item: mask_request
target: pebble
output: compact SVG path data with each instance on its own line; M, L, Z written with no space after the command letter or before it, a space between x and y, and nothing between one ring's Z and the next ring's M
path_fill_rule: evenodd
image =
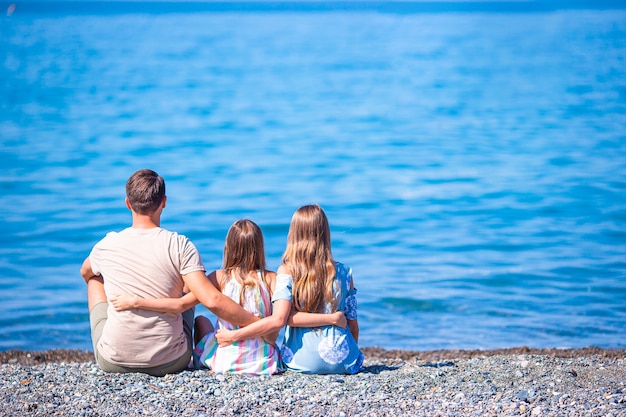
M421 361L400 361L396 359L366 359L363 372L355 375L304 375L289 371L272 377L252 377L228 374L218 374L204 370L187 371L159 378L141 374L110 374L102 372L94 363L49 363L45 365L22 365L10 362L0 366L0 410L7 416L157 416L320 416L335 417L404 415L445 416L474 416L485 415L576 416L580 415L626 417L626 361L622 359L595 357L562 359L550 356L530 355L517 360L509 354L469 359L458 359L435 365ZM524 370L522 379L516 372L520 367ZM574 375L572 369L581 370Z

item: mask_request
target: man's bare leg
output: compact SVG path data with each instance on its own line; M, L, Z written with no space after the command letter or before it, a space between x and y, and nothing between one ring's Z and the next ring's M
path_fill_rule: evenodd
M90 278L87 284L88 306L90 312L96 304L103 302L107 302L106 294L104 289L103 278L99 276L94 277Z

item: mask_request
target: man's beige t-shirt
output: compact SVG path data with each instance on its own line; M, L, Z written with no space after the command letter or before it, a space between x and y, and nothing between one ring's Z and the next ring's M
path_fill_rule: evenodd
M102 275L107 298L124 292L146 298L177 298L182 296L184 284L182 276L198 270L205 271L201 258L195 246L187 237L161 228L142 229L128 228L120 232L112 232L94 246L90 255L90 261L93 272L97 275ZM187 350L187 341L184 333L181 314L161 313L138 309L117 312L109 303L108 310L108 318L97 346L98 351L107 361L121 366L134 367L149 367L161 365L179 359Z

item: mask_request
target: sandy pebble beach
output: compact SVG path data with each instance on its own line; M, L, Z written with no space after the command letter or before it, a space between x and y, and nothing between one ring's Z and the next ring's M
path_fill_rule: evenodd
M40 352L0 351L0 411L5 416L43 415L60 416L230 416L240 415L263 416L579 416L626 417L626 350L607 350L595 348L562 350L521 348L486 351L443 351L415 352L365 348L365 369L357 375L305 375L289 372L270 377L251 377L215 374L210 371L187 371L159 378L141 374L105 374L97 367L89 351L59 350Z

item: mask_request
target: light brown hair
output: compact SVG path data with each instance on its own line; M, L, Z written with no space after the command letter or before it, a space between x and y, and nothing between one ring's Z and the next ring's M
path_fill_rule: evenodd
M126 195L133 210L139 214L146 215L155 212L159 207L165 196L165 180L153 170L143 169L134 173L129 179L126 184Z
M287 240L287 246L282 258L282 263L293 278L293 303L296 310L313 313L322 313L326 303L333 305L333 311L336 311L337 303L333 291L333 283L335 275L335 267L331 249L330 227L326 216L322 208L318 204L301 206L292 217Z
M265 278L266 262L264 248L264 241L262 232L258 225L250 220L246 219L242 219L235 222L230 228L227 234L224 249L223 269L224 271L223 282L220 283L220 287L224 288L226 281L233 275L242 286L240 294L240 304L242 304L243 294L246 287L255 287L257 284L257 280L252 278L250 274L260 270Z

